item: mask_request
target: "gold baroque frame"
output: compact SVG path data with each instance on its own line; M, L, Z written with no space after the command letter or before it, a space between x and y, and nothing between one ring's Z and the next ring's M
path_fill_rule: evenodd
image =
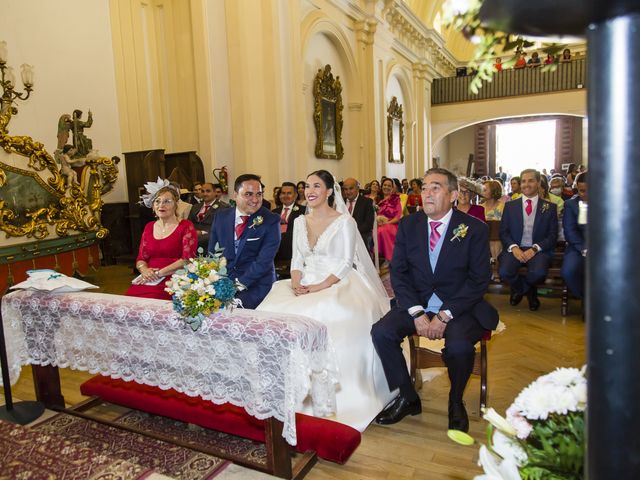
M393 95L387 110L387 126L388 148L388 161L392 163L404 163L404 133L403 110L402 105L398 103L397 98ZM397 151L393 152L396 145L399 147Z
M323 69L319 69L315 77L313 86L314 104L314 121L316 132L315 156L319 158L336 159L343 159L344 153L341 137L343 122L342 114L343 106L341 94L342 89L339 76L333 77L331 66L327 64Z
M45 205L26 212L27 221L18 225L14 221L18 216L15 211L8 207L5 199L0 199L0 230L8 237L22 237L42 239L50 235L48 226L54 226L57 236L67 236L70 230L81 232L95 232L98 239L104 238L109 231L100 224L101 207L104 203L101 197L105 184L112 184L117 177L117 169L110 158L97 158L87 159L86 166L89 180L86 193L79 184L74 183L67 192L64 179L56 162L40 143L27 136L9 136L8 127L12 114L17 112L15 108L9 107L0 114L0 147L9 154L14 153L29 159L24 169L0 163L0 189L6 186L8 180L7 171L26 177L31 177L56 200ZM46 170L52 175L44 181L37 172Z

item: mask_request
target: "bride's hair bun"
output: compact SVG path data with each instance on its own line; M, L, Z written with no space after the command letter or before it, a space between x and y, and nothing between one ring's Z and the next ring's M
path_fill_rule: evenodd
M333 175L326 170L322 169L321 170L317 170L309 174L307 178L312 175L318 176L322 180L325 185L327 189L332 189L332 194L328 198L328 202L329 206L333 206L335 202L335 183Z

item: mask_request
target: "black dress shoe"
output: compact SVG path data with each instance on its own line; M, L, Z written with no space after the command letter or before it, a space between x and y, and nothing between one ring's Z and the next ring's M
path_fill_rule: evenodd
M519 293L513 292L512 292L510 296L510 304L513 306L517 306L521 301L523 297L523 295Z
M449 421L448 428L451 430L458 430L464 432L468 432L469 428L469 422L467 413L463 402L449 402L449 412L448 410Z
M387 425L394 424L398 422L408 415L417 415L422 412L421 401L419 397L414 400L408 400L404 397L398 396L393 403L376 417L376 423L383 425Z
M538 310L540 306L540 302L537 295L537 289L534 287L527 292L527 298L529 305L529 309L532 311L536 311Z

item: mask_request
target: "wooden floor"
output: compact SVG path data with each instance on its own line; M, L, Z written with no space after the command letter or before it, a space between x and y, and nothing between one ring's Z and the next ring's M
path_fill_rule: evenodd
M470 433L476 440L476 445L465 447L452 442L446 437L448 381L445 373L424 384L421 394L423 409L422 416L410 417L393 426L385 427L372 425L363 434L362 443L346 465L338 465L321 460L306 478L313 479L469 479L482 471L477 465L479 442L484 442L486 423L478 418L479 380L473 376L464 395L470 415ZM524 300L519 307L510 307L507 294L489 294L489 300L498 308L507 329L489 342L488 404L503 414L520 390L537 377L559 366L582 366L585 362L585 326L579 313L579 301L570 301L570 317L560 317L560 300L541 297L542 306L538 312L530 313ZM122 294L133 277L130 269L120 266L102 267L99 272L87 280L100 285L102 292ZM85 399L79 392L79 385L93 375L82 372L61 370L63 393L67 402L73 404ZM26 400L34 399L33 385L29 368L25 368L14 390L14 396Z

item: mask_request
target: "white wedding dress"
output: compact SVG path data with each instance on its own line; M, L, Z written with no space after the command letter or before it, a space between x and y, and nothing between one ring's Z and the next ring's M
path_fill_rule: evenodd
M292 289L290 280L278 281L257 310L297 314L308 316L326 325L335 351L340 383L336 387L336 417L328 417L362 431L389 402L392 398L379 358L372 343L370 332L372 324L378 321L389 309L389 300L385 294L380 294L383 285L371 285L372 282L380 282L379 278L370 279L357 269L358 258L354 258L357 241L361 240L355 221L349 214L343 214L331 223L319 237L315 246L309 246L305 215L295 218L293 237L293 254L291 269L302 271L301 285L317 284L332 274L341 280L328 288L317 292L296 296ZM313 415L310 398L306 399L301 413Z

